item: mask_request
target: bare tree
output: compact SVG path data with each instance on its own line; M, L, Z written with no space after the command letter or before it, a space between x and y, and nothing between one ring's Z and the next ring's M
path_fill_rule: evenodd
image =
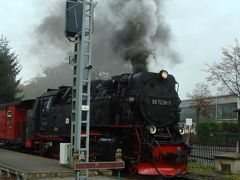
M226 90L232 94L236 96L240 97L240 48L238 43L236 39L236 44L235 46L230 48L231 49L223 48L222 49L222 53L223 55L221 63L209 65L207 64L208 69L206 71L210 74L207 78L208 81L212 83L212 85L215 85L220 84L221 86L221 90Z
M187 94L187 96L193 100L192 107L196 109L197 117L197 123L199 120L200 115L202 115L204 117L208 117L210 112L209 113L209 108L210 102L206 100L210 95L210 93L208 85L205 83L199 83L197 84L196 84L194 89L193 90L191 94Z

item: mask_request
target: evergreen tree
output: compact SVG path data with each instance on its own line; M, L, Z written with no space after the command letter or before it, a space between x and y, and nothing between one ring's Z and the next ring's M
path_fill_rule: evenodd
M17 93L21 92L21 90L19 87L20 79L17 79L17 75L18 75L21 69L21 65L19 63L18 56L13 52L11 46L10 48L9 41L3 36L1 36L0 41L0 103L4 103L18 100L21 99L16 97Z

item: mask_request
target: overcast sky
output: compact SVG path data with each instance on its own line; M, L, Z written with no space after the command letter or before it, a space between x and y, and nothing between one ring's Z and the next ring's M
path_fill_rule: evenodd
M173 40L171 45L180 55L182 63L175 65L170 65L163 67L175 76L180 85L179 93L182 99L186 99L186 93L191 93L196 83L205 81L206 74L203 70L206 63L211 64L214 62L219 62L221 58L221 48L235 45L235 38L240 39L240 26L239 22L240 16L240 1L236 0L165 0L164 14L166 21L172 32ZM43 62L35 61L32 55L36 50L36 56L39 51L31 47L34 41L38 41L38 36L33 36L32 32L50 12L54 12L55 4L58 0L18 0L12 1L0 0L0 34L6 36L14 50L19 56L23 68L21 73L22 81L26 81L40 73L42 68L46 66L47 62ZM152 67L152 71L157 71L162 68L156 67ZM64 29L59 29L59 31L64 31ZM50 52L47 52L51 58ZM66 54L67 52L61 52Z

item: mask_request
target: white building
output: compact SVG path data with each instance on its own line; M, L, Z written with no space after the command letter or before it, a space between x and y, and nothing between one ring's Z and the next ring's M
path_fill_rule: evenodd
M237 116L237 113L232 111L237 109L237 105L238 99L236 96L230 95L227 95L223 96L213 96L205 99L208 101L210 105L207 108L208 112L208 116L206 117L202 117L204 116L200 115L199 120L210 120L208 119L215 120L236 120ZM196 108L192 106L194 101L191 99L188 100L183 100L180 105L181 110L180 117L181 122L185 122L186 118L192 118L194 123L195 121L196 123L197 115Z

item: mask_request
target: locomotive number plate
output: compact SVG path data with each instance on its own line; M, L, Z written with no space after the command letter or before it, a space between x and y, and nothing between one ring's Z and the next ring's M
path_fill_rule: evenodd
M151 104L154 105L167 106L171 106L172 103L171 100L156 99L151 99Z

